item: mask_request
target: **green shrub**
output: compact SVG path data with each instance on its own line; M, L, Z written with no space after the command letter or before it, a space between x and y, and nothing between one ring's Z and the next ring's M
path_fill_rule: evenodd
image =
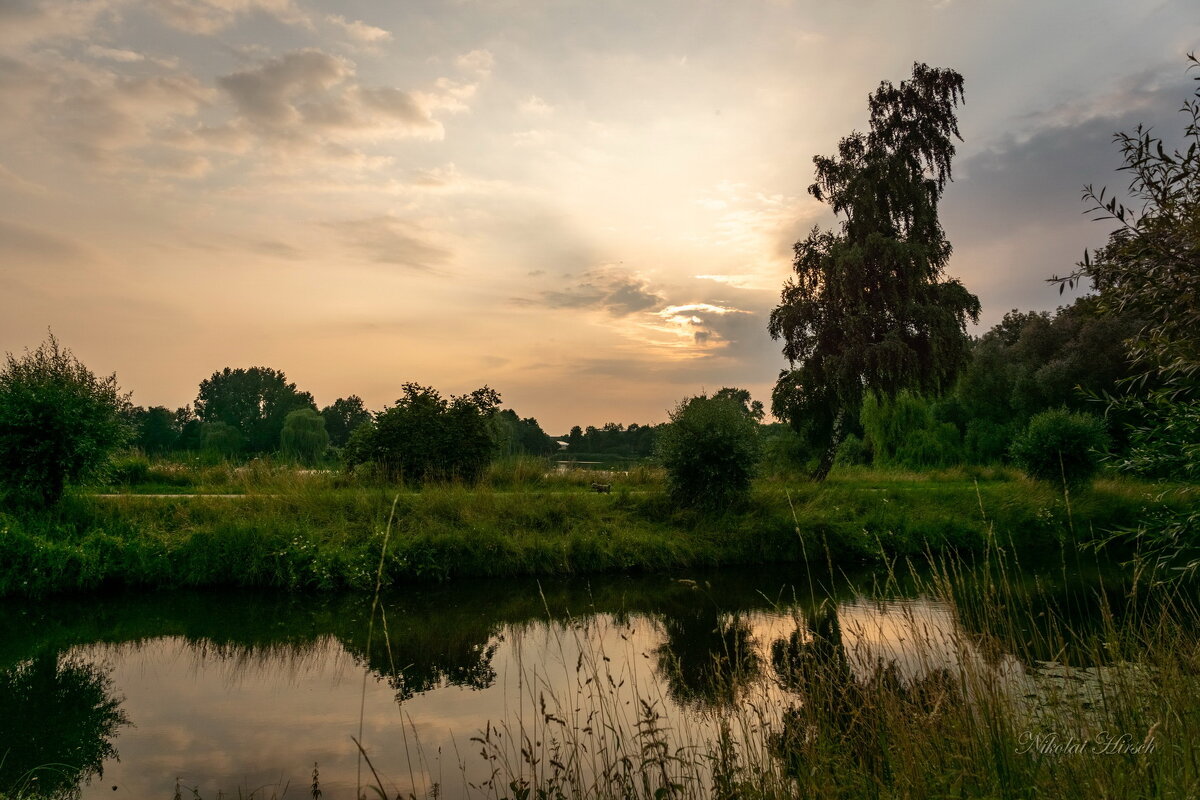
M760 426L759 430L763 453L763 467L772 474L786 475L801 471L810 472L809 462L815 458L817 454L804 436L794 430L791 426L781 423L774 423Z
M210 422L203 424L200 438L202 451L207 455L228 458L239 452L243 446L244 438L236 428L229 424L222 422Z
M290 412L285 419L280 441L280 450L285 457L309 465L316 463L324 454L329 444L329 437L326 431L326 420L316 410L304 408Z
M132 486L148 484L151 480L151 467L149 461L143 456L135 454L114 461L107 474L108 482L113 485Z
M920 428L911 432L896 449L895 461L898 465L914 469L941 468L961 463L963 454L957 427L951 423L935 423L931 421L929 427Z
M119 391L115 374L100 380L51 335L43 345L19 358L9 353L0 376L0 490L10 502L43 507L58 503L67 485L99 470L106 463L111 452L129 439L131 432L123 419L130 403Z
M485 386L467 395L444 398L434 389L407 382L403 387L404 395L395 404L376 415L374 421L359 425L351 434L344 452L346 466L352 470L361 464L372 463L376 473L414 483L421 483L430 479L447 479L475 482L491 462L496 448L491 435L489 421L501 402L498 393Z
M839 466L850 466L865 465L871 463L872 455L870 448L861 438L854 434L849 434L840 445L835 456L835 464Z
M974 464L991 464L1003 460L1007 455L1017 432L1014 425L998 423L988 419L979 418L968 421L964 442L965 457Z
M1058 409L1040 413L1032 418L1026 430L1015 438L1009 451L1013 459L1031 478L1072 488L1087 486L1099 467L1101 459L1110 442L1102 419L1091 415Z
M925 398L903 390L893 399L881 399L872 394L864 398L860 418L867 446L873 454L875 463L917 469L949 466L960 462L963 456L958 429L952 422L940 422L935 419L933 405Z
M702 395L682 401L671 414L671 421L658 436L659 457L667 471L668 488L673 499L683 505L713 507L730 504L746 496L760 455L757 425L742 405L728 398L709 398Z

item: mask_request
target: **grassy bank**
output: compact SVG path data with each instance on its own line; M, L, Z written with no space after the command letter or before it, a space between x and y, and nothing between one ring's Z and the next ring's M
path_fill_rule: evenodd
M1129 524L1155 503L1186 503L1187 494L1161 499L1162 487L1126 481L1099 481L1092 490L1070 498L1004 470L921 473L845 471L823 484L777 478L759 480L744 506L713 514L675 508L664 493L660 476L650 470L609 476L612 494L590 493L591 473L550 475L517 466L490 475L481 487L435 486L416 491L351 483L339 473L305 472L262 465L249 468L210 468L183 488L194 493L234 493L238 497L75 495L48 512L0 515L0 595L96 589L108 586L254 586L299 589L372 588L392 504L396 509L384 561L384 585L475 576L546 575L813 560L847 563L949 550L976 551L990 541L1021 550L1052 549L1090 539L1109 528ZM138 486L143 491L161 488L152 483Z

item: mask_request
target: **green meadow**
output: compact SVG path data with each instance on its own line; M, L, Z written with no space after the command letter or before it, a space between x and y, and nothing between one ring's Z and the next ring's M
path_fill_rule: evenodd
M417 490L358 480L337 471L302 470L269 462L192 466L164 461L136 471L139 483L83 486L50 510L0 515L0 593L7 595L89 590L123 586L232 586L307 589L373 588L382 552L384 586L472 577L563 575L816 560L848 565L997 546L1028 552L1076 548L1133 524L1155 508L1182 509L1195 500L1196 489L1108 477L1074 494L1034 482L1007 468L960 468L920 472L853 467L839 469L823 484L784 474L757 478L747 498L724 509L683 509L669 499L660 470L643 466L627 473L553 472L545 459L517 458L494 463L478 485L428 484ZM590 484L603 480L612 491L594 492Z

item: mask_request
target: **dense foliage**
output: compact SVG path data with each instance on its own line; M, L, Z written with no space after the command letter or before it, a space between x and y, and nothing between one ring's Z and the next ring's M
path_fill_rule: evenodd
M322 409L320 413L324 419L326 432L329 438L329 444L335 447L341 447L345 445L353 432L358 426L371 420L371 414L366 408L362 399L355 394L348 397L336 399L334 403Z
M325 429L325 420L323 416L311 408L303 408L289 413L285 420L280 439L280 453L285 457L307 465L313 465L323 456L329 445L329 437Z
M558 446L554 439L545 433L535 418L520 418L513 409L505 409L492 416L492 435L497 447L499 454L507 456L518 455L533 455L544 456L556 451Z
M8 352L0 378L0 491L9 502L39 506L53 505L61 498L67 485L89 475L104 465L113 449L127 441L130 432L125 418L129 400L119 390L115 375L99 379L51 334L45 343L19 357Z
M784 354L793 368L780 374L773 397L773 411L825 450L814 477L823 478L832 466L836 449L869 391L891 398L905 388L928 392L947 390L970 354L965 322L979 318L979 301L959 282L943 276L951 251L938 219L938 205L950 172L958 130L955 109L963 96L963 77L954 71L915 64L912 79L895 86L885 80L870 98L870 131L842 138L836 157L815 157L816 181L808 191L845 218L838 233L816 229L795 245L794 276L783 288L780 305L770 314L769 333L784 342Z
M620 456L626 458L645 458L651 456L655 451L657 432L662 426L631 424L627 427L620 423L610 422L598 428L591 426L584 428L577 426L572 427L566 439L568 445L565 451L573 456L602 455Z
M1130 208L1090 186L1083 193L1100 217L1118 223L1105 246L1078 265L1078 270L1067 278L1051 280L1072 285L1086 279L1096 288L1099 310L1110 316L1134 316L1144 322L1124 340L1137 374L1123 394L1113 397L1112 409L1140 417L1131 430L1133 445L1124 466L1143 475L1200 478L1200 443L1195 436L1200 427L1200 89L1180 109L1187 119L1184 132L1185 149L1167 150L1162 139L1140 125L1132 132L1114 135L1125 162L1120 170L1130 176L1129 191L1135 206ZM1190 53L1191 68L1200 67L1200 60Z
M969 458L985 463L1002 457L1013 437L1039 412L1058 407L1098 414L1104 410L1095 398L1116 391L1121 381L1133 375L1133 367L1121 341L1136 330L1140 323L1134 318L1101 314L1096 298L1089 295L1054 313L1012 311L974 344L973 358L953 390L953 415L964 433Z
M389 478L418 483L431 479L446 479L472 482L480 476L495 453L495 444L490 432L490 421L500 403L499 394L486 386L467 395L443 398L434 388L406 382L403 386L403 396L392 406L377 414L373 422L356 427L346 447L345 458L348 467L369 464Z
M689 506L720 507L744 498L748 492L760 455L757 424L744 406L732 398L700 395L681 402L670 415L671 421L660 433L658 439L658 455L667 471L668 491L677 502Z
M244 438L238 429L227 423L218 421L201 424L199 440L202 452L208 455L223 458L230 458L243 449L244 445Z
M1117 465L1122 469L1146 476L1192 480L1200 479L1200 90L1196 90L1179 111L1186 117L1182 147L1169 149L1164 140L1139 124L1132 133L1118 132L1114 137L1123 157L1131 205L1125 205L1103 188L1097 193L1091 185L1083 192L1097 218L1117 223L1106 245L1092 256L1087 253L1075 272L1064 278L1051 278L1063 288L1087 280L1095 288L1100 311L1110 316L1135 316L1143 322L1125 341L1136 374L1109 398L1109 414L1127 417L1130 446ZM1128 532L1138 541L1139 549L1179 576L1200 574L1200 511L1150 514ZM1200 60L1191 52L1189 70L1200 68Z
M1029 426L1013 440L1011 451L1013 459L1030 477L1068 488L1076 489L1087 485L1100 467L1100 461L1108 447L1108 434L1104 429L1104 421L1090 414L1081 414L1063 409L1042 412L1029 421Z
M232 426L242 435L244 448L253 453L273 452L278 445L285 418L292 411L303 408L315 408L312 396L306 392L299 391L294 383L289 383L284 372L264 367L253 367L246 369L232 369L228 367L201 382L195 405L195 414L204 423L222 423Z
M957 427L949 422L939 421L934 414L934 405L904 390L892 399L868 395L863 401L861 421L864 432L864 444L870 451L876 464L922 469L951 466L962 461L961 439ZM853 462L856 457L852 447L839 449L839 456L845 461Z

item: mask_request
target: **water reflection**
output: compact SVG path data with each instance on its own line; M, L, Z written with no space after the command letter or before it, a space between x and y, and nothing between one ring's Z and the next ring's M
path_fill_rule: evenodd
M669 578L611 578L586 582L513 582L430 588L387 595L368 641L370 599L359 596L301 597L242 592L138 594L7 604L0 614L0 659L5 747L13 751L0 774L0 797L32 766L56 761L80 766L41 793L123 796L171 796L176 775L208 797L264 786L307 786L312 763L320 763L324 799L357 796L358 752L349 736L360 734L390 789L421 794L437 783L443 797L456 796L488 766L471 762L470 737L499 720L536 719L547 696L565 700L556 712L572 726L585 727L588 712L572 705L610 678L613 704L632 703L636 694L657 697L671 727L707 726L711 713L754 697L788 710L778 745L815 736L865 766L877 762L881 753L862 748L862 728L872 726L868 699L883 687L925 715L952 699L952 670L966 659L1018 674L1036 653L1037 631L1028 631L1034 649L1020 655L989 651L996 624L923 598L915 584L892 583L886 600L865 600L844 580L836 593L809 586L790 571L752 571ZM1031 610L1071 607L1080 633L1099 623L1098 604L1117 602L1108 593L1080 592L1064 578L1034 578L1018 600ZM10 731L12 720L57 718L35 750Z
M113 691L111 679L101 666L76 659L44 653L0 671L0 795L26 793L32 796L52 798L78 797L82 787L103 774L104 763L117 757L114 739L119 728L128 724L128 719Z
M771 643L771 662L781 684L793 697L782 717L782 729L772 742L773 750L793 774L800 775L809 767L806 760L815 750L853 760L857 769L877 774L886 765L888 738L877 733L885 729L885 715L908 719L930 719L933 714L959 700L960 686L949 659L941 658L937 648L928 649L929 642L953 635L953 621L946 606L908 602L901 613L877 603L871 629L860 623L854 636L846 636L837 605L828 602L808 611L792 633ZM862 603L843 609L862 618Z
M655 650L659 677L665 681L669 696L678 704L704 708L727 706L737 701L742 690L760 677L761 661L758 650L759 644L748 621L740 613L723 611L709 595L709 588L689 580L680 582L664 595L663 606L657 614L666 638Z

